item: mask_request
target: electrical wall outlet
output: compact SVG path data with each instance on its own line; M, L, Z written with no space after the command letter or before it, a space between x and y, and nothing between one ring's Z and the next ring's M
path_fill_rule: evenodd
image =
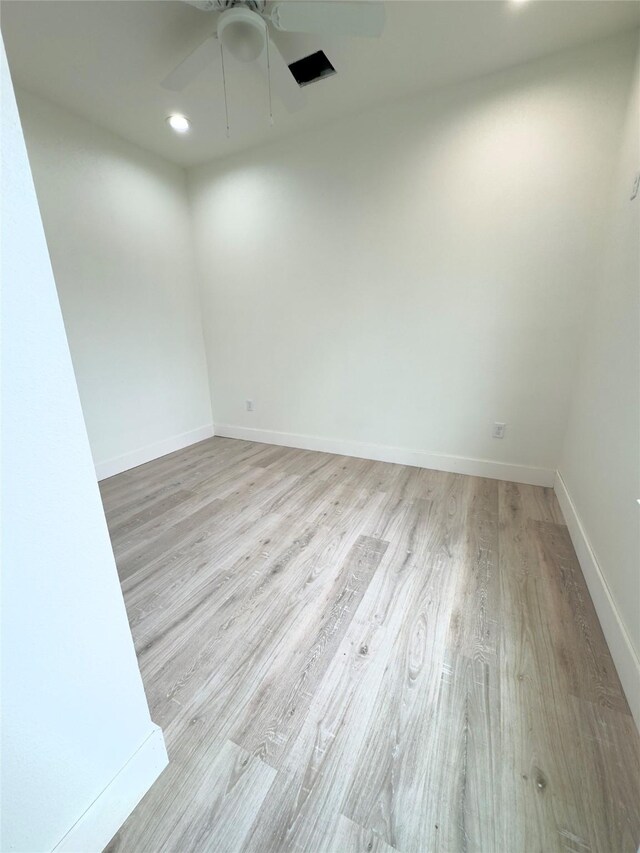
M500 439L504 438L506 429L506 424L501 422L495 422L493 427L492 436L494 438Z
M254 410L254 404L253 400L246 400L245 405L246 411L249 412L253 412Z

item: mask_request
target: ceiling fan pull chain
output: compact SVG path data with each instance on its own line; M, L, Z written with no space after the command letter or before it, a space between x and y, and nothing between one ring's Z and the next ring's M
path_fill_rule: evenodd
M220 41L220 50L222 70L223 85L224 95L225 109L226 125L226 135L228 139L230 135L229 118L227 93L226 80L224 58L224 51L222 41Z
M270 40L268 31L267 30L266 37L267 70L268 84L268 97L269 119L270 125L273 126L274 122L272 108L272 99L271 76L270 55L269 44Z

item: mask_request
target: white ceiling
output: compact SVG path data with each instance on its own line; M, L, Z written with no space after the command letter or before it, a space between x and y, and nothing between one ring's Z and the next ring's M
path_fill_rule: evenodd
M290 114L274 99L274 127L269 127L265 82L244 66L230 61L227 70L231 136L226 139L222 83L219 65L213 65L182 93L164 91L158 83L202 38L203 30L214 29L216 16L172 0L6 0L2 4L2 30L15 84L53 101L180 165L191 165L331 120L380 102L481 75L640 25L640 3L633 0L531 0L525 3L490 0L386 0L387 25L381 39L344 39L277 33L275 39L288 63L322 47L339 73L306 88L308 106L301 112ZM190 134L179 137L166 126L165 117L171 112L185 112L193 124Z

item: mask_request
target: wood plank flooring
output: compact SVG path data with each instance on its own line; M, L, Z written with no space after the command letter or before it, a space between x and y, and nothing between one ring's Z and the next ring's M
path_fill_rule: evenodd
M640 841L640 741L552 490L216 437L102 482L101 491L152 718L164 728L171 764L106 849L111 853L176 853L252 851L256 853L429 853L433 851L635 853Z

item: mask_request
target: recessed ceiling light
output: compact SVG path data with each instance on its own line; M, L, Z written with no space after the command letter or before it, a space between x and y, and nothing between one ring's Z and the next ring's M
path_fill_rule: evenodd
M173 130L179 133L184 133L188 131L190 127L190 122L184 115L178 114L171 114L167 119L168 123Z

